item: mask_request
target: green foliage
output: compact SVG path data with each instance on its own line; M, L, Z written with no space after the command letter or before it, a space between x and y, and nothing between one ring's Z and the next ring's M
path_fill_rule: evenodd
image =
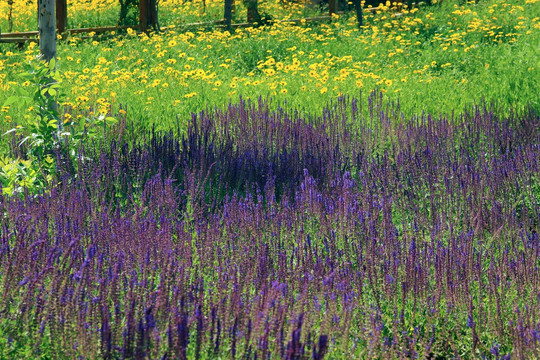
M48 155L52 155L55 149L59 147L62 134L61 129L62 127L58 125L59 117L57 102L59 95L60 80L58 72L56 69L56 62L53 58L48 64L40 61L30 62L25 65L25 72L19 75L21 79L30 82L32 91L27 91L21 87L16 89L17 95L11 97L6 100L4 106L15 104L20 105L20 107L33 105L35 112L35 116L26 124L29 134L19 142L19 147L28 142L28 156L41 159ZM8 134L13 132L20 136L23 134L24 127L18 126L5 133Z
M139 0L119 0L120 6L119 25L137 25L138 21L138 12Z
M15 88L16 95L9 97L3 106L18 105L21 109L30 106L34 109L34 116L24 126L18 125L3 135L12 134L22 139L17 143L25 152L26 160L5 158L0 159L0 179L2 183L2 193L9 195L21 193L25 186L32 193L40 192L50 185L56 168L56 154L61 153L66 155L70 160L74 160L77 154L76 150L84 139L96 139L99 135L99 128L114 124L117 120L113 117L97 116L84 117L78 125L71 116L61 121L61 109L58 104L61 99L61 78L59 72L56 68L56 62L53 58L49 63L39 60L28 62L25 66L25 71L19 75L22 80L30 83L30 92L21 87Z
M37 162L29 160L13 159L6 157L0 158L0 181L2 188L2 194L12 196L23 192L26 187L30 193L36 193L50 185L52 181L52 174L55 169L55 160L50 156L46 156L43 162Z

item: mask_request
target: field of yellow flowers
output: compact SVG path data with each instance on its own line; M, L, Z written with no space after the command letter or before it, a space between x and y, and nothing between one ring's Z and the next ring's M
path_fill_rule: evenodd
M435 113L448 112L479 101L495 101L502 106L520 106L527 103L538 104L538 51L540 20L538 0L462 2L445 0L435 5L396 12L387 6L380 6L379 11L366 13L364 27L358 30L353 12L338 15L330 22L293 25L284 21L257 28L239 28L230 33L221 29L200 30L183 28L181 24L221 17L222 3L213 1L201 2L163 1L160 7L161 25L167 27L166 32L145 34L128 29L126 36L100 37L96 35L63 39L58 43L58 61L65 98L63 104L74 108L80 118L89 111L96 113L118 112L121 106L127 106L130 117L143 129L154 123L164 130L174 123L187 121L189 114L206 108L221 107L239 98L272 97L274 104L286 102L290 105L316 111L341 94L359 95L378 87L389 99L398 100L406 114L427 111ZM28 86L17 77L23 64L35 58L40 51L35 43L28 43L23 49L7 44L0 45L0 105L18 88ZM119 8L114 0L92 1L73 0L68 2L70 27L115 24ZM36 30L35 1L15 0L12 16L14 30ZM314 9L301 3L287 4L269 1L260 2L262 11L272 14L275 19L300 18ZM1 131L12 128L14 124L23 124L33 110L6 106L1 109ZM4 1L0 5L0 29L7 29L8 4ZM243 19L242 7L238 4L237 21Z

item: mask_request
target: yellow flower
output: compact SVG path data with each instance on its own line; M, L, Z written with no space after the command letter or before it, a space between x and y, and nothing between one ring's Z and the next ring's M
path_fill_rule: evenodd
M285 94L289 91L285 88L284 88L280 90L280 93Z
M63 123L65 124L69 122L72 118L72 115L68 113L64 114L65 121L64 119Z

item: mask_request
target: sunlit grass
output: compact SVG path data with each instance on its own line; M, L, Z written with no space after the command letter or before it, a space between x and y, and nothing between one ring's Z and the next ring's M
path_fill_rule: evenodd
M458 5L446 2L441 5L404 11L398 16L386 9L365 15L365 27L359 31L353 14L336 17L333 22L298 26L279 22L270 27L238 29L231 34L220 29L210 31L184 30L179 26L159 34L138 34L129 30L127 36L101 38L95 35L88 39L73 37L58 43L59 68L64 77L65 103L78 109L105 112L121 104L129 106L129 116L142 128L155 124L164 129L170 128L178 116L184 124L192 113L208 107L221 106L241 96L249 98L272 96L277 104L286 100L291 105L317 112L330 99L342 94L357 94L378 88L391 99L399 99L405 112L448 112L482 100L497 101L501 106L531 104L538 105L538 67L534 44L539 44L540 11L535 0L519 1L510 5L501 0L492 0ZM29 44L21 52L13 45L2 45L0 57L0 104L13 93L20 82L17 76L23 63L37 56L39 51L35 44ZM202 3L163 2L161 13L166 20L167 10L196 20ZM25 123L25 109L3 108L1 115L3 128L12 127L14 123ZM96 12L112 19L117 14L115 2L93 2ZM19 8L14 23L22 22L32 29L32 5L28 5L25 12ZM69 5L76 20L87 4L75 2ZM298 4L289 6L295 17L302 7ZM220 8L220 3L207 2L207 13L213 7ZM278 6L263 2L260 7L270 6L269 11ZM79 26L96 24L80 22Z

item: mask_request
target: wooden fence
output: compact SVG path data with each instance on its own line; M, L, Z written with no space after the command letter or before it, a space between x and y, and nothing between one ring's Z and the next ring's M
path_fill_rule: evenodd
M98 34L128 29L134 26L110 26L83 28L66 29L68 16L67 7L67 0L56 0L56 24L58 34L71 34L94 33ZM156 0L139 0L139 19L138 30L145 33L149 28L158 29L158 22L156 4ZM0 32L0 43L11 43L22 44L26 42L38 42L39 31L35 31L4 33ZM331 20L333 14L343 14L337 10L338 0L329 0L329 15L318 16L298 19L276 20L267 21L270 23L287 23L300 24L306 22L323 22ZM197 28L213 26L220 28L231 28L248 27L253 26L253 23L231 23L229 18L215 21L186 24L182 25L182 28ZM366 11L369 12L377 11L379 8L360 8L360 0L355 0L356 13L360 27L363 22L362 17L362 13ZM224 14L227 18L227 5L230 1L226 1ZM159 30L168 30L168 27L159 28Z

